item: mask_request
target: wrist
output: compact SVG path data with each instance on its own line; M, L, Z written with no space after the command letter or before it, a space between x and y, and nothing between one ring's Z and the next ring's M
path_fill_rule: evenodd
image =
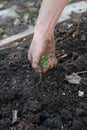
M42 40L47 39L48 39L48 40L53 38L54 36L54 30L47 30L46 28L39 26L40 27L35 27L34 36L36 38L40 40L44 39Z

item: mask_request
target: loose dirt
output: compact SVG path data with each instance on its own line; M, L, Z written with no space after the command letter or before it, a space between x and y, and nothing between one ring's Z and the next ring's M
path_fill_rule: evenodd
M55 69L50 70L45 74L43 75L41 84L37 86L39 79L39 74L34 71L29 62L27 56L29 46L32 38L26 38L20 41L23 45L19 46L10 48L0 51L0 130L87 130L87 73L78 74L83 78L80 85L71 84L65 80L65 76L70 74L83 71L87 71L87 13L81 14L79 25L78 24L78 20L74 19L70 21L57 25L55 31L56 52L56 56L58 60L58 64ZM17 110L18 114L17 122L12 123L13 116L12 118L12 110ZM79 97L78 92L80 91L84 92L84 95L81 97Z

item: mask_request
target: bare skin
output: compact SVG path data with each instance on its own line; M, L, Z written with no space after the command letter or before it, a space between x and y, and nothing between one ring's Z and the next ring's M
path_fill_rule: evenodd
M46 67L46 68L43 69L43 72L45 72L49 69L51 69L56 66L57 62L55 55L55 49L54 34L54 30L57 22L64 8L68 1L69 0L43 0L41 8L39 14L35 28L33 39L31 45L29 49L28 56L28 58L32 64L32 66L35 70L40 71L41 71L40 62L41 57L44 55L49 55L51 56L48 61L48 63Z

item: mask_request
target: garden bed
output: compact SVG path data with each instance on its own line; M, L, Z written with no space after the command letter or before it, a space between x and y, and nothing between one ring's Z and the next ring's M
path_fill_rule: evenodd
M87 13L83 13L80 17L80 21L76 18L70 21L62 23L56 26L55 32L56 52L56 56L58 61L58 65L54 69L50 70L45 74L43 75L42 80L40 85L38 85L39 79L39 74L35 72L28 60L27 55L29 46L32 38L25 38L17 42L21 42L21 46L14 47L10 48L0 51L0 130L87 130L87 72L86 74L87 68ZM82 72L78 74L82 77L81 84L75 85L77 84L72 84L65 80L65 76L73 73ZM13 109L17 111L17 121L12 123L13 117L12 113ZM79 92L83 92L85 95L79 95Z

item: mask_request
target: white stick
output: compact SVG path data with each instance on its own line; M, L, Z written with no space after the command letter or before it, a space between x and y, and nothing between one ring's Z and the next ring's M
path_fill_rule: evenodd
M17 121L17 110L13 110L12 113L12 123L18 122Z
M7 46L9 46L13 44L14 46L14 43L11 43L17 40L21 39L28 36L29 37L33 35L34 33L34 27L31 28L23 32L17 34L9 37L0 41L0 50L7 48Z

